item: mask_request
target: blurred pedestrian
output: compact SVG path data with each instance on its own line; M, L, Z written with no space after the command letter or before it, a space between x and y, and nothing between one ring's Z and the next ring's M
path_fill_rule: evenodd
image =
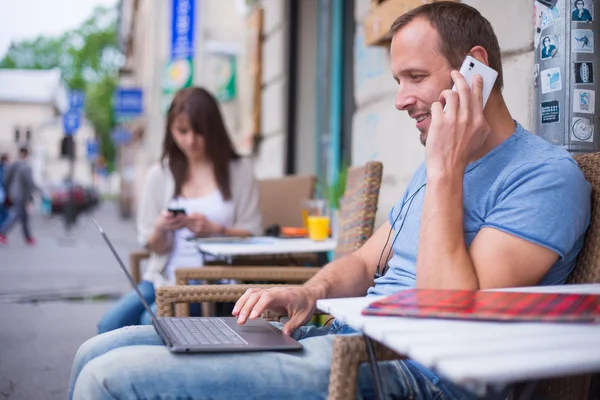
M8 166L9 159L7 154L2 154L0 157L0 227L4 221L7 217L8 213L8 208L6 203L7 197L7 190L4 181L5 173Z
M33 199L34 193L39 190L33 180L31 167L28 160L29 156L29 152L26 147L22 147L19 151L19 160L9 165L4 174L4 181L8 197L9 206L8 215L4 222L0 226L0 244L7 245L7 236L18 220L21 222L23 233L25 240L28 245L35 245L35 240L31 234L29 223L29 216L27 208L29 204Z

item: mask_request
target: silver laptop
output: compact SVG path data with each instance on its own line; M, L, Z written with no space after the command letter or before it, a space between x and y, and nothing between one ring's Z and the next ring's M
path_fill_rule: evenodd
M187 318L165 317L157 317L151 309L140 292L133 278L116 251L110 240L97 222L93 220L110 249L142 302L143 306L151 316L153 325L167 348L172 352L180 353L191 352L232 352L282 350L299 350L303 347L299 342L286 335L263 319L249 320L243 325L238 325L236 317L191 317Z

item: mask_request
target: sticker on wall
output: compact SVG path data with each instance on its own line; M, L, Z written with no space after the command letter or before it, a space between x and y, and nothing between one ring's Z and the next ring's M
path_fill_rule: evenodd
M594 11L593 9L594 5L593 0L571 0L572 5L571 22L592 22L593 20Z
M541 123L544 124L551 123L555 123L560 121L560 116L559 101L555 100L551 101L541 102Z
M537 50L540 40L541 33L544 29L561 19L560 9L562 0L556 1L548 1L534 2L534 45ZM551 6L548 4L554 4Z
M571 48L573 52L592 53L594 52L594 37L593 30L589 29L573 29L572 32Z
M594 127L590 120L586 118L576 117L572 119L571 139L584 142L593 142L594 131Z
M574 62L574 80L575 84L594 84L594 70L592 62Z
M575 89L573 93L573 113L581 113L594 114L595 110L595 92L592 90Z
M534 87L537 88L538 88L539 74L540 69L539 68L539 64L536 63L534 66L534 73L533 77L534 81Z
M558 37L554 35L543 36L541 40L542 46L540 51L542 60L553 58L556 54L558 50Z
M554 68L546 69L541 72L541 89L543 94L562 90L561 79L561 74L559 66Z

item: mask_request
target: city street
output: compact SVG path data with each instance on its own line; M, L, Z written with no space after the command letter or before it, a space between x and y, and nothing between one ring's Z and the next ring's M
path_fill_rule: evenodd
M128 284L116 261L88 215L84 215L80 223L67 238L61 220L34 215L32 219L32 230L38 242L36 246L30 247L24 245L19 226L10 234L8 247L0 248L0 399L26 400L45 399L65 399L72 360L79 344L95 334L97 321L105 310L109 308L118 296L128 289ZM94 214L127 264L129 251L137 249L133 220L124 221L119 218L116 205L104 202Z

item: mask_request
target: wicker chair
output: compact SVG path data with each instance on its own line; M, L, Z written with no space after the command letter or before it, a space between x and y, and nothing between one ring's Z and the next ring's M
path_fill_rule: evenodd
M335 258L344 256L359 248L372 235L373 231L382 173L382 164L377 162L368 162L365 166L349 168L346 188L340 210L338 228L339 232L337 245L335 251ZM175 273L178 287L185 285L191 280L200 280L209 282L224 279L236 279L246 281L265 281L290 284L299 284L305 282L318 272L319 268L313 267L268 266L264 267L247 266L220 267L207 266L200 268L178 268ZM189 303L185 302L176 306L176 315L181 317L189 316ZM246 285L216 285L224 292L239 293L240 288L246 288ZM239 296L234 295L230 301L236 301ZM208 311L207 307L203 307L203 312Z

